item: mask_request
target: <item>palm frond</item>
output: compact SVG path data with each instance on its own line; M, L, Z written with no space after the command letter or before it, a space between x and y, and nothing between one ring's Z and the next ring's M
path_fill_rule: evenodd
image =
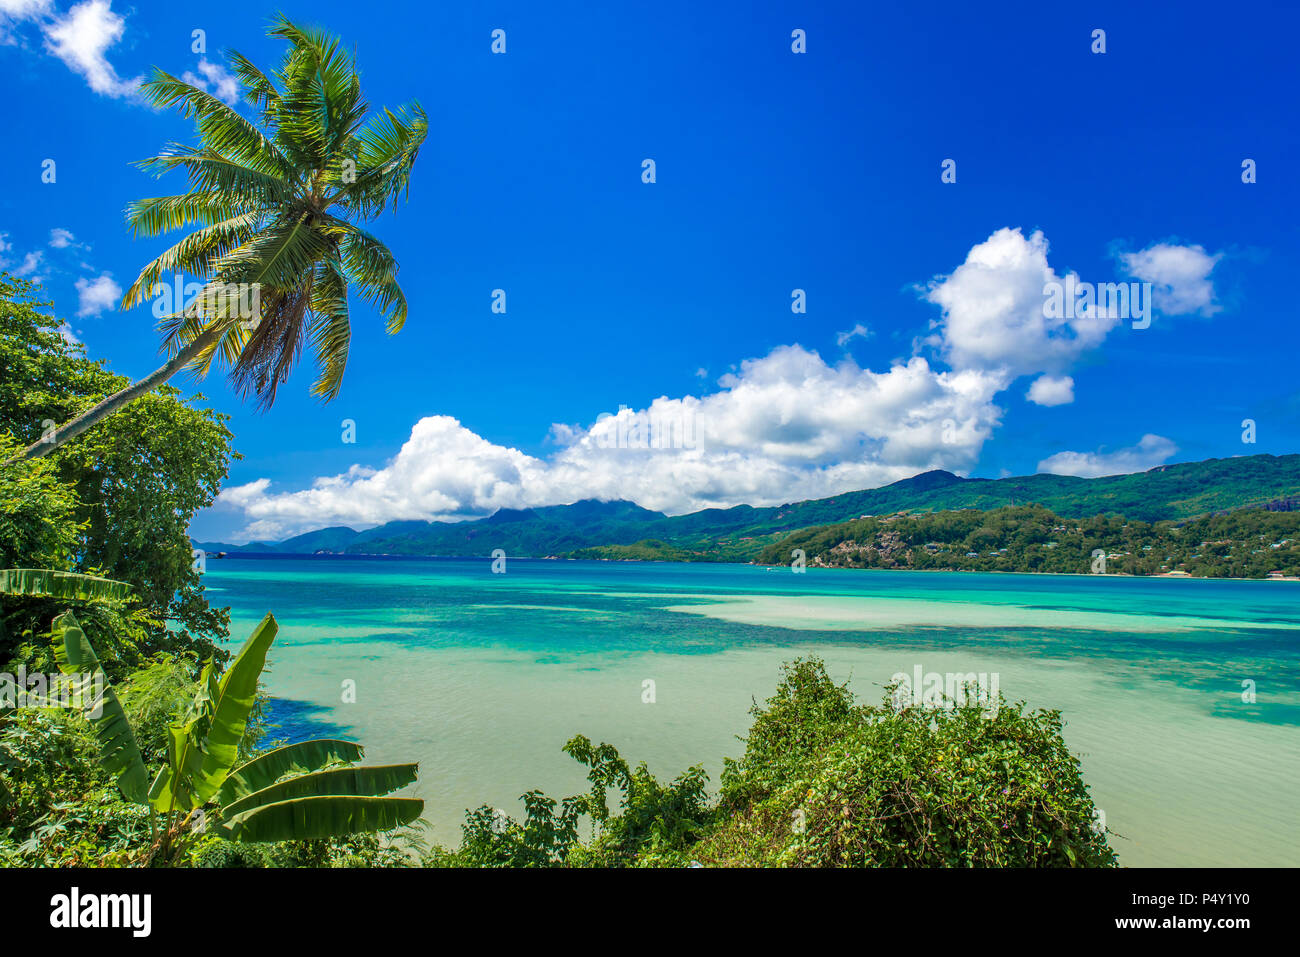
M259 109L264 123L269 124L280 104L280 94L271 79L245 56L235 51L227 51L227 58L232 71L242 84L246 102Z
M141 167L159 176L178 168L184 169L190 176L191 191L229 193L235 201L273 206L285 205L294 201L295 188L281 176L252 167L232 158L224 156L205 146L197 148L173 142L161 153L140 162Z
M132 308L152 295L155 286L166 273L183 273L200 277L211 275L219 262L258 235L262 216L257 211L238 215L196 231L168 249L146 265L123 297L122 309Z
M397 280L398 264L387 246L367 232L351 224L347 224L339 245L345 274L361 297L376 308L385 319L386 331L394 335L402 329L407 316L407 300Z
M127 206L126 218L134 236L152 237L193 223L210 226L249 211L250 204L227 192L217 191L194 191L182 194L160 197L152 197L134 201Z
M319 371L311 392L327 401L334 399L340 391L348 357L350 341L350 321L347 301L348 283L343 274L341 263L327 261L318 266L311 302L311 307L314 317L308 332Z
M292 178L296 171L278 148L261 130L231 107L206 91L156 68L152 78L140 87L148 102L160 108L177 107L185 117L195 119L202 139L206 147L217 154L261 172L284 178Z
M255 395L260 408L269 408L309 342L319 371L311 391L328 401L339 394L350 348L350 292L381 313L390 334L400 330L407 316L407 301L397 281L398 262L384 244L353 222L375 216L408 192L411 170L428 131L428 118L417 102L379 113L370 119L353 56L330 33L297 25L280 15L269 34L288 41L277 71L265 72L237 51L226 55L248 105L257 110L252 119L193 84L157 69L143 90L155 106L174 108L198 124L198 144L172 143L139 166L159 176L178 169L188 176L189 192L140 200L127 207L127 219L136 236L153 236L193 225L199 228L149 262L123 297L123 309L144 302L167 273L185 274L205 284L205 292L235 284L258 289L261 307L256 317L178 307L160 320L164 349L174 357L184 351L193 369L205 375L215 363L228 368L232 383L243 396Z
M339 185L338 199L345 208L367 217L377 214L391 203L395 210L398 198L408 193L410 173L428 131L427 116L417 101L393 110L386 109L360 130L348 149L355 154L356 170L355 183Z
M261 323L250 333L231 370L232 385L242 397L255 396L259 410L268 409L274 402L278 387L285 382L300 356L306 334L306 324L311 294L310 287L275 294L262 302L263 316Z

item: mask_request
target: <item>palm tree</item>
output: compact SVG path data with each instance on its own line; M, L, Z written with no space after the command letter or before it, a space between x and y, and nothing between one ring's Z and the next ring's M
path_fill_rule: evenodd
M202 376L219 360L241 396L255 395L259 409L268 409L309 341L319 370L311 392L327 402L340 392L350 338L348 294L353 290L383 316L390 335L402 329L407 303L397 280L398 264L386 245L357 225L374 217L408 191L411 170L427 132L427 116L416 101L365 120L368 112L353 59L330 34L297 26L281 15L268 33L290 42L279 70L269 77L239 52L227 58L257 119L251 120L204 90L157 69L141 91L158 108L174 107L197 122L200 145L171 144L139 165L159 176L179 167L189 174L188 193L140 200L127 207L127 220L136 236L151 237L192 224L201 227L146 265L125 294L120 308L128 309L153 296L160 279L183 272L204 282L196 304L169 314L159 322L168 361L155 372L93 406L22 452L22 459L45 455L190 365ZM252 316L235 307L239 293L258 306Z

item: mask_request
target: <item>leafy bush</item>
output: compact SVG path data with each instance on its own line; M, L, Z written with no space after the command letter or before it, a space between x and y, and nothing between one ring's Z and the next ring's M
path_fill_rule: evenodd
M683 850L712 822L713 814L707 803L707 775L701 765L693 766L666 786L659 783L643 761L632 771L613 746L603 743L595 748L585 736L577 736L566 744L564 751L589 768L590 792L578 800L577 807L592 818L597 835L589 846L576 848L571 855L572 863L581 866L623 866L631 863L640 853L668 853ZM611 815L606 802L606 793L611 786L623 791L620 815Z
M1060 713L999 702L996 711L974 704L938 708L892 707L892 688L881 707L857 706L848 690L830 681L820 660L810 659L786 666L784 679L766 707L754 709L755 720L743 759L728 763L723 778L722 825L691 850L700 862L724 865L837 866L1113 866L1115 862L1075 759L1063 741Z
M498 810L485 805L466 813L461 848L453 853L436 847L425 856L428 866L475 867L553 867L563 865L578 839L578 812L575 806L576 798L567 798L556 814L556 801L535 790L520 796L525 808L524 821L518 821Z
M633 864L640 853L670 854L683 851L702 832L714 816L706 801L707 776L701 766L693 767L666 786L659 783L643 761L633 771L611 744L596 745L580 734L565 744L563 751L589 768L590 792L558 802L535 790L524 793L525 816L522 822L486 805L467 813L460 850L453 852L436 847L425 853L427 866L495 867L618 867ZM610 788L623 791L619 814L612 814L606 799ZM594 837L587 845L579 841L579 825L582 817L588 817Z
M134 850L149 839L148 815L121 800L98 762L96 740L86 720L76 713L57 710L22 710L10 716L0 734L0 750L4 750L7 800L0 802L0 864L31 866L101 866L128 863Z
M342 868L407 867L416 865L416 859L404 846L412 838L387 843L371 833L342 838L295 841L264 844L252 844L226 841L214 835L194 845L186 862L188 866L204 868L259 868L264 867L287 868Z
M152 657L145 666L131 674L119 691L119 697L136 739L142 758L147 762L159 762L166 759L168 746L168 728L180 718L199 690L197 661L190 655L177 656L161 653Z

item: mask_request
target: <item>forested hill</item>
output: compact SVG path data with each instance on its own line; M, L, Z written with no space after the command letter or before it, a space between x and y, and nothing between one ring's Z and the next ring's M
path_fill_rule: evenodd
M1165 521L1149 523L1112 515L1065 519L1040 506L1006 506L992 510L959 510L863 518L843 523L802 529L761 550L759 563L788 565L799 552L806 565L828 567L972 571L1136 574L1141 575L1183 574L1195 577L1267 578L1300 576L1300 511L1280 512L1251 507L1182 522Z
M747 561L794 530L845 522L862 516L967 509L990 510L1009 505L1039 504L1061 518L1079 519L1108 514L1146 522L1180 520L1253 506L1278 511L1300 510L1300 454L1280 456L1256 455L1162 466L1147 472L1088 479L1044 474L1000 479L965 479L944 471L932 471L880 488L773 507L736 506L669 517L628 502L581 501L570 505L520 510L502 510L482 520L454 523L412 521L394 522L360 532L344 527L326 528L280 542L237 547L215 543L198 543L209 550L273 552L287 554L335 553L445 556L485 556L498 547L513 556L553 556Z

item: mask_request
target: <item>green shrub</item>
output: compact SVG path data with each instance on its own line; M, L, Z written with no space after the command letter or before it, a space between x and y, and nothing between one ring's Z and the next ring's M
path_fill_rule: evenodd
M461 847L455 852L435 847L424 853L424 863L429 866L494 867L619 867L632 865L641 853L670 854L682 852L702 833L714 816L706 796L707 776L701 766L692 767L668 785L660 784L644 762L632 770L614 747L605 743L595 746L586 736L574 736L562 750L587 767L590 792L558 802L535 790L520 796L526 810L522 822L486 805L466 813ZM606 800L610 788L622 791L619 813L612 813ZM585 816L591 824L592 840L584 845L579 839L579 824Z
M723 782L723 824L691 850L705 864L763 866L1109 866L1116 864L1075 759L1065 745L1059 711L1025 711L1023 704L1007 705L1000 697L997 711L974 704L933 709L911 706L893 709L889 692L882 707L856 706L848 690L830 682L820 661L813 659L787 666L784 680L765 709L759 707L743 759L728 763Z
M148 814L122 801L98 763L98 747L88 723L78 714L69 711L32 709L11 713L0 733L0 748L5 756L6 800L0 803L0 864L15 866L105 866L128 863L135 848L147 843L149 836Z

